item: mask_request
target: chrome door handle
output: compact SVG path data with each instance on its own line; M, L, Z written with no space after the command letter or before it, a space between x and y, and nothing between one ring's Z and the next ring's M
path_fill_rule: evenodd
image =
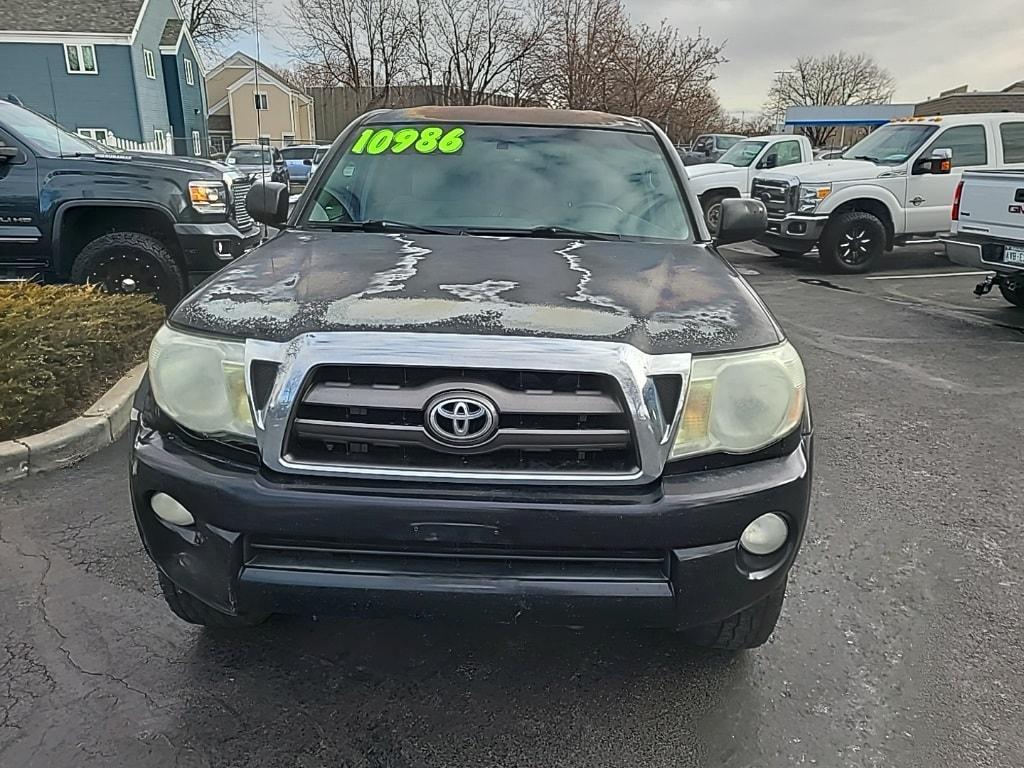
M925 202L925 199L919 196L910 200L910 203L914 205L914 206L918 206Z

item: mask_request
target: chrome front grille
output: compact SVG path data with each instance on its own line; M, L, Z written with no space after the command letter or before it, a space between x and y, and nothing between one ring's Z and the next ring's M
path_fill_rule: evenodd
M755 178L752 184L751 197L764 203L770 218L781 218L787 214L796 212L798 203L798 186L783 179L769 179Z
M316 367L303 388L285 442L285 459L302 463L383 469L458 470L497 472L567 472L594 471L628 473L637 471L638 459L629 416L616 380L610 376L576 372L405 366L324 366ZM497 413L492 436L480 445L453 445L440 441L427 423L430 406L448 393L465 393L493 404Z
M243 231L247 230L253 226L253 220L246 207L246 197L253 184L248 179L234 182L231 192L231 219L238 229Z

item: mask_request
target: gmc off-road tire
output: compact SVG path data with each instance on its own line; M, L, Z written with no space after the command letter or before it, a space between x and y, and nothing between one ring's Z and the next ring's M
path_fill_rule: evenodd
M224 613L204 603L188 593L181 590L164 575L158 574L160 587L164 598L171 611L181 619L189 623L217 629L236 629L256 626L262 623L269 617L265 614L236 616Z
M73 262L70 276L73 282L96 284L109 293L136 293L153 295L156 300L169 309L179 302L186 290L187 284L185 272L167 245L151 235L126 231L107 233L94 239L86 245Z
M818 244L821 261L830 271L848 274L858 274L870 271L881 258L885 250L886 240L886 230L882 221L872 214L860 211L850 211L839 215L828 222Z
M726 650L738 650L755 648L765 643L769 638L777 623L784 600L786 585L784 582L780 587L757 603L718 623L689 628L681 631L681 635L686 643L699 647Z
M1002 295L1008 302L1018 307L1024 307L1024 281L1019 281L1014 283L1013 288L1004 283L1000 283L999 288Z

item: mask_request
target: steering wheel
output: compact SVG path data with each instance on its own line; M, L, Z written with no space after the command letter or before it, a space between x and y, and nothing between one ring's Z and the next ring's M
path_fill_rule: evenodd
M323 221L337 221L341 220L356 221L355 217L353 213L353 209L358 207L358 200L350 191L346 190L341 194L347 194L351 207L348 205L333 192L327 189L322 189L314 203L314 210L319 210L323 212L324 216ZM329 209L334 209L339 208L344 217L332 215ZM327 197L326 204L322 202Z

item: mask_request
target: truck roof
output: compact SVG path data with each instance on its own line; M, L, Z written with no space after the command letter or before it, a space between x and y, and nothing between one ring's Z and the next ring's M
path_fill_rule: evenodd
M596 111L573 110L532 107L506 107L486 105L470 106L440 106L429 105L406 108L381 110L369 114L366 123L396 123L429 120L448 122L484 123L541 126L580 127L596 127L649 132L651 128L640 119Z
M889 124L908 123L947 124L968 124L980 121L1024 121L1024 113L998 112L996 113L971 113L897 118L889 121Z

